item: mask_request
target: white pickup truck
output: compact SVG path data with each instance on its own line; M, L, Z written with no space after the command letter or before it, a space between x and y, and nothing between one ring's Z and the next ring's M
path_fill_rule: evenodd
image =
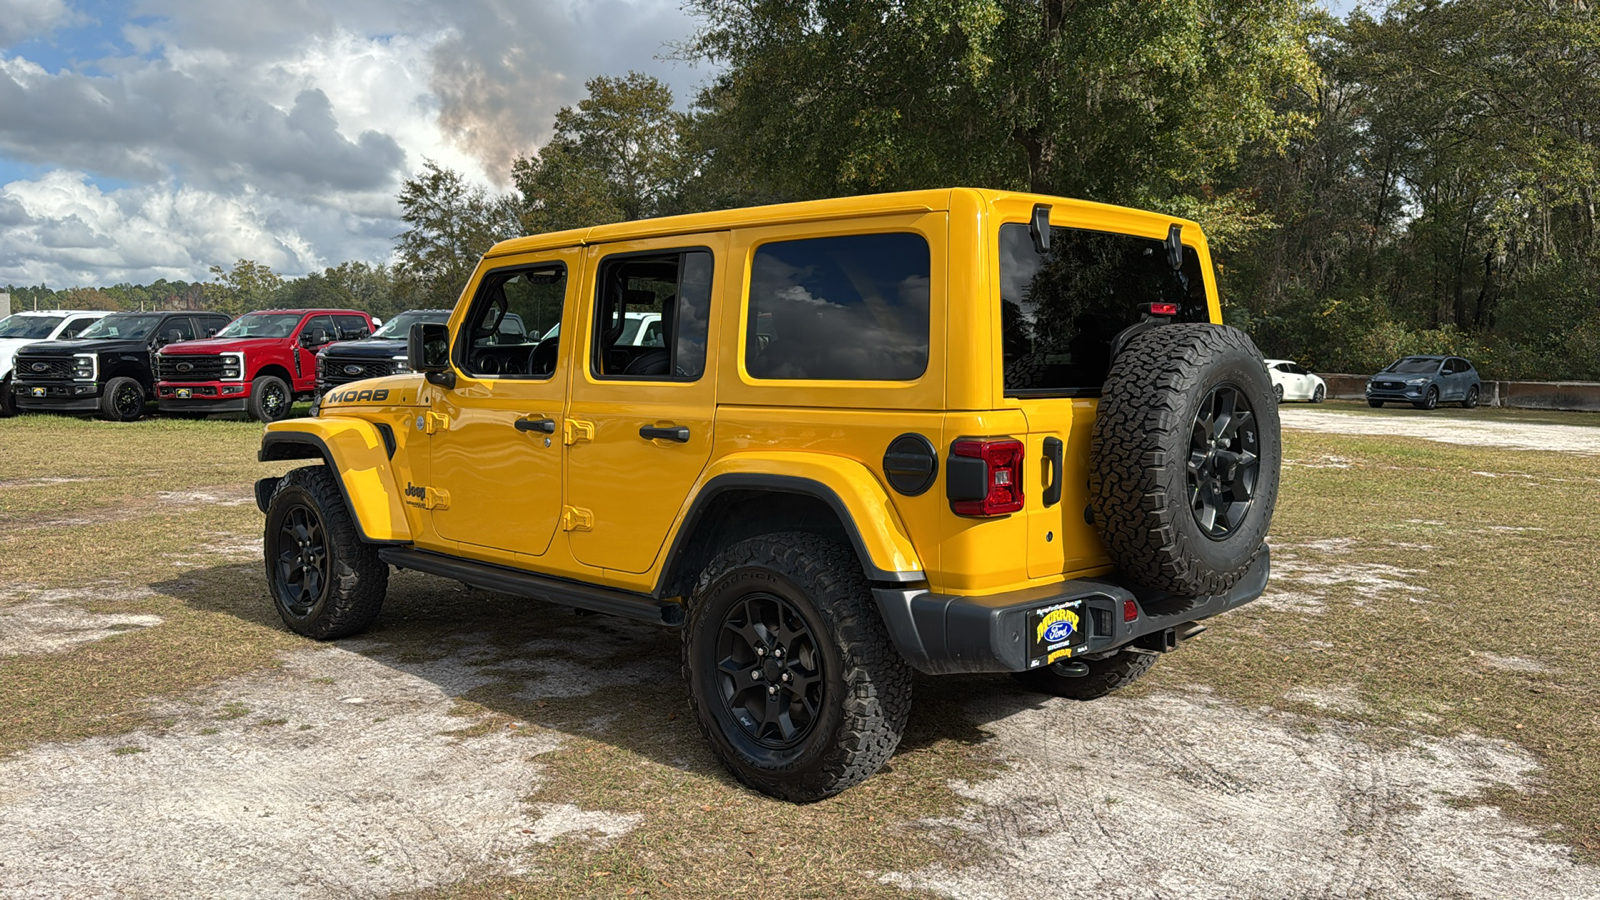
M0 416L15 416L16 408L12 391L12 371L15 354L23 346L40 341L74 338L91 323L108 314L106 311L52 310L18 312L0 320Z

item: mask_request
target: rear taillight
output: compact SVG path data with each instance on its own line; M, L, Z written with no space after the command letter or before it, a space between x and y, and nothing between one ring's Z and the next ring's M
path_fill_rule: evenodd
M1020 511L1024 506L1022 471L1024 448L1022 443L1014 439L973 439L959 439L952 444L949 471L950 498L954 512L962 516L985 517L1001 516Z

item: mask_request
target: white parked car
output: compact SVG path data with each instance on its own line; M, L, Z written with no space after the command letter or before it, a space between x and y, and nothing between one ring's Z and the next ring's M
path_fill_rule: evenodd
M0 416L13 416L16 411L12 393L12 370L15 354L21 347L38 341L71 339L75 337L91 323L107 315L108 311L41 310L18 312L0 320Z
M1264 362L1268 370L1275 396L1280 402L1286 400L1308 400L1313 403L1322 403L1326 397L1327 390L1325 381L1296 363L1288 360L1267 359Z

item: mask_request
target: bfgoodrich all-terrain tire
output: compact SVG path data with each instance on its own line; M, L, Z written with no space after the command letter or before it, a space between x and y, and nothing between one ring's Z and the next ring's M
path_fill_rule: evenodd
M1077 700L1092 700L1105 696L1130 684L1150 670L1158 659L1157 655L1124 649L1102 659L1072 661L1050 665L1015 674L1016 679L1033 690ZM1074 664L1088 668L1086 673L1075 676L1066 674Z
M782 533L747 539L724 550L705 568L692 595L684 637L684 671L696 717L716 756L739 781L760 792L795 802L810 802L833 795L869 777L889 759L901 738L911 703L911 669L894 649L854 552L835 542L812 534Z
M1133 338L1115 361L1105 383L1093 433L1089 496L1100 534L1115 564L1129 577L1147 587L1188 597L1225 593L1245 574L1264 542L1276 500L1280 459L1279 414L1261 355L1249 338L1235 328L1208 324L1172 324L1151 329Z
M286 626L298 633L321 641L357 634L369 627L378 617L387 587L388 567L378 558L376 548L362 541L332 474L323 465L292 469L277 485L268 504L264 541L266 573L273 602Z

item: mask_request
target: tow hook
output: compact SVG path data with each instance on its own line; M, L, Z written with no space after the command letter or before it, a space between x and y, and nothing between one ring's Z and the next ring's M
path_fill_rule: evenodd
M1084 677L1090 674L1089 666L1081 661L1072 660L1054 663L1052 667L1055 673L1068 677L1075 678Z

